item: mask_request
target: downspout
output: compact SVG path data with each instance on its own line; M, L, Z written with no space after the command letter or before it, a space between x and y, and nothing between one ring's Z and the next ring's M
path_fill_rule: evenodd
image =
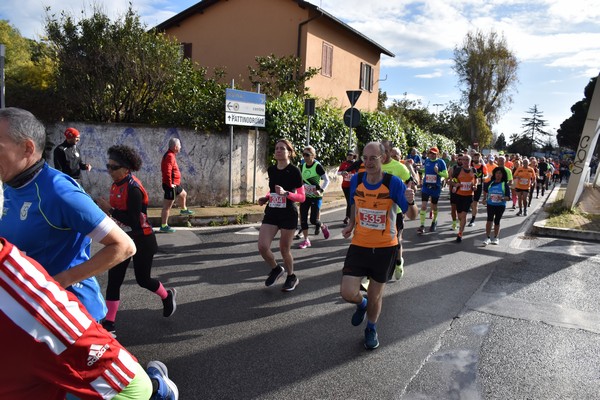
M323 16L323 12L319 9L320 14L301 22L298 26L298 30L297 49L297 57L300 58L301 46L301 34L303 26L312 21Z

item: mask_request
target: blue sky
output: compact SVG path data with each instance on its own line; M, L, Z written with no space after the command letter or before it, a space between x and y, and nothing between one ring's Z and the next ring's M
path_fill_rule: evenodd
M522 119L535 104L548 122L547 130L554 134L562 121L570 116L570 106L583 98L583 90L591 77L597 76L600 71L600 0L420 0L309 0L355 28L395 54L394 58L383 56L380 86L391 99L408 98L419 99L433 111L444 108L436 105L458 100L460 96L456 77L452 70L452 53L454 48L461 44L467 32L481 29L487 32L492 29L505 36L508 45L520 62L519 81L513 94L514 101L493 130L507 135L521 132ZM24 36L37 39L43 32L45 7L49 5L54 12L64 10L77 17L84 8L90 9L91 2L78 0L21 0L17 6L11 1L0 1L0 18L9 20ZM193 0L133 0L133 6L148 26L153 26L197 3ZM128 6L124 0L93 0L110 16L120 16Z

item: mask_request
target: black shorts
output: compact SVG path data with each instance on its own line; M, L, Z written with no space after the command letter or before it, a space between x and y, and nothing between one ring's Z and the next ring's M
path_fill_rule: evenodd
M470 211L472 204L473 200L473 196L468 196L456 195L456 209L458 213L464 212L467 213Z
M428 202L430 198L431 199L431 203L434 204L438 204L439 200L439 195L437 196L433 196L427 193L423 193L423 191L421 195L422 202Z
M183 191L182 187L178 185L174 187L170 187L169 185L162 183L162 187L164 191L164 199L167 200L173 200Z
M474 202L478 202L480 200L482 193L483 186L482 185L478 185L475 190L474 192L473 199Z
M500 221L502 217L506 207L502 205L489 205L488 203L487 208L487 222L492 222L493 220L495 225L500 225Z
M298 211L295 204L293 208L279 209L269 209L269 206L267 205L262 223L276 226L280 229L296 230L298 223Z
M521 193L526 192L524 193L529 193L529 189L521 189L517 188L514 190L518 193Z
M368 277L379 283L387 283L390 269L394 268L397 257L398 250L398 246L379 248L367 248L354 245L350 245L345 259L344 266L342 271L344 275L359 277Z

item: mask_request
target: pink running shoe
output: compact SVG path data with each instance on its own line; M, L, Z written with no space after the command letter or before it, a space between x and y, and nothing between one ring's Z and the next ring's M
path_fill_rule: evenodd
M303 249L307 248L311 246L311 243L309 239L305 239L302 243L299 244L299 249Z
M325 239L328 239L330 237L330 233L328 228L327 225L323 224L322 223L321 228L322 232Z

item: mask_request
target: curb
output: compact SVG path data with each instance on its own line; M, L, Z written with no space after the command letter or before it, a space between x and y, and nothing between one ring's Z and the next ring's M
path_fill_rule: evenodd
M550 202L554 202L558 192L554 186L552 191L541 206L539 214L531 229L531 233L540 236L568 239L574 240L591 241L600 242L600 232L584 230L578 230L554 227L547 227L546 223L548 219L548 214L545 210L546 203Z
M229 214L217 215L190 216L172 215L169 217L170 225L174 227L182 227L189 226L196 227L217 226L240 225L260 223L263 219L264 215L264 211L256 212L257 211L247 212L241 209L237 212L233 212ZM345 199L339 199L323 203L321 210L323 211L347 205ZM148 217L149 222L155 227L160 227L161 221L161 217Z

